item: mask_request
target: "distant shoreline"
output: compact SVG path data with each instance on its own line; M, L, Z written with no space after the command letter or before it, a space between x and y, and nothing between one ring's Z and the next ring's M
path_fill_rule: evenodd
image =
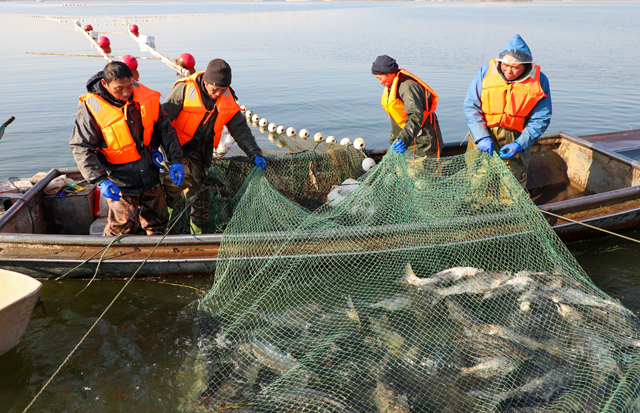
M590 2L605 1L609 2L614 1L638 1L636 0L186 0L189 2L209 2L240 3L251 2L280 3L329 2L402 2L465 2L488 3L503 3L526 2L572 2L583 1ZM0 0L0 2L8 3L19 2L42 3L57 3L62 5L66 4L72 7L82 6L83 4L98 3L133 3L156 2L170 2L179 3L184 2L179 0L85 0L67 1L65 0Z

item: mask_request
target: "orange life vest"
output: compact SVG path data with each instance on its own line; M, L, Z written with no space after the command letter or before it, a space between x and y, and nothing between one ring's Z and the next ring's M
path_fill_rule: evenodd
M136 161L141 158L127 123L127 108L130 103L126 103L124 107L118 108L109 103L97 94L89 93L79 97L80 101L85 103L102 132L107 148L97 149L104 154L108 161L113 164L123 164ZM143 127L143 143L145 147L149 145L155 124L158 120L161 94L146 87L138 82L133 81L133 101L139 104Z
M426 120L431 114L435 112L437 106L438 96L429 86L416 76L410 72L404 69L400 69L391 86L385 89L382 96L381 103L384 109L395 122L403 129L405 125L407 116L404 107L404 103L398 96L398 90L401 77L406 76L417 82L425 92L425 97L428 96L427 92L431 93L431 100L428 102L426 110L424 112L421 126L423 126Z
M500 126L512 130L523 131L526 118L537 103L546 96L540 84L540 67L534 64L533 75L521 82L508 83L503 80L498 71L497 63L492 59L489 64L489 70L482 83L482 93L481 97L482 109L487 127Z
M431 99L427 103L426 108L423 114L423 119L421 125L422 128L428 117L432 116L436 109L439 97L429 86L415 75L404 69L400 69L393 81L392 85L384 90L381 101L382 106L389 116L402 128L405 126L407 117L404 107L404 103L398 96L399 85L402 77L405 76L410 78L419 84L425 92L425 98L429 97L427 92L431 93ZM440 154L439 140L436 134L437 156L439 162ZM437 135L437 130L434 131Z
M223 127L227 124L240 109L233 97L229 89L221 96L216 101L214 109L209 111L205 109L202 99L200 89L196 81L197 77L202 75L205 72L197 72L192 75L178 80L174 86L182 82L186 82L185 94L182 111L172 123L178 135L181 146L185 144L191 140L202 121L206 117L205 124L217 109L217 115L214 127L214 140L213 145L216 149L219 143Z

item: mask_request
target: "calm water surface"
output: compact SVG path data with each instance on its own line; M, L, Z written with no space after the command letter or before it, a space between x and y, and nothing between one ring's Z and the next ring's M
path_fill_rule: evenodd
M123 31L122 19L138 24L142 33L155 36L156 49L170 58L187 51L195 56L200 71L211 58L224 57L233 67L233 84L241 102L261 116L279 124L340 137L365 137L370 148L384 146L388 138L389 122L379 103L382 90L369 69L378 54L389 54L432 86L440 97L438 114L445 141L460 141L467 132L461 105L469 83L482 64L493 58L514 33L522 34L551 83L554 113L549 131L564 131L577 135L640 128L640 87L637 79L640 2L625 2L554 2L510 4L449 2L169 3L108 3L79 7L63 7L63 2L27 3L0 2L0 121L17 116L0 143L0 181L12 176L26 176L55 167L75 166L68 145L79 95L84 94L86 80L105 65L103 59L60 56L34 56L24 52L94 53L83 35L68 32L75 17L101 31ZM155 281L134 281L36 403L31 411L63 412L78 411L175 411L184 395L190 364L188 353L192 344L192 319L202 292ZM0 412L21 412L124 284L120 281L104 281L94 284L78 298L52 303L36 310L20 346L0 357ZM639 247L636 243L612 238L573 244L569 247L595 283L640 315ZM140 81L166 95L177 76L160 61L139 60ZM84 281L46 282L40 297L59 298L74 295L84 287ZM144 55L127 35L108 34L114 55ZM210 279L167 280L206 290L212 284ZM262 147L276 149L276 145L256 129L255 135ZM56 20L28 16L47 16Z

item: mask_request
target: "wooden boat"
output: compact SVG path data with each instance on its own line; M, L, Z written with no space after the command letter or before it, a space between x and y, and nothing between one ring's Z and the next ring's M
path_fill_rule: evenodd
M561 132L546 134L532 147L532 158L529 170L528 188L534 201L541 210L616 232L622 232L640 228L640 130L586 136L581 138ZM92 222L95 197L91 187L75 196L56 201L42 193L48 182L62 174L75 178L80 178L77 168L57 168L50 171L26 193L14 197L19 199L0 199L8 209L0 218L0 268L22 272L40 279L56 278L81 265L68 276L75 278L88 278L93 276L105 248L113 241L113 237L85 235ZM161 236L131 236L120 240L109 247L101 261L97 275L104 278L129 277L138 270L137 277L206 276L214 274L222 234L203 234L199 235L168 235L158 246ZM549 215L548 221L563 241L568 242L603 236L602 232ZM443 157L464 153L466 146L459 143L447 143L443 150ZM301 255L305 249L304 242L312 243L322 240L323 234L301 234ZM287 236L287 234L254 234L246 236L257 242ZM395 228L369 228L373 232L394 234ZM370 157L380 157L385 153L386 149L369 151ZM14 181L28 178L9 178Z
M32 313L38 300L42 283L26 275L15 272L0 269L0 356L18 345L25 331Z

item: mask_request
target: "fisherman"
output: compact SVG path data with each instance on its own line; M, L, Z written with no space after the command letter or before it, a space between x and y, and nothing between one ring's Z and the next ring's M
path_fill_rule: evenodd
M263 171L267 166L261 151L236 101L235 93L230 86L232 77L231 68L225 60L217 58L210 61L205 71L197 72L190 76L176 81L172 89L165 100L163 106L177 132L185 157L185 179L180 185L165 178L164 183L170 205L174 204L184 190L187 200L198 194L197 198L191 208L191 232L195 234L207 232L209 221L209 200L207 191L198 191L215 156L224 156L231 145L221 141L222 131L225 126L238 145Z
M528 164L530 159L530 147L546 130L550 121L552 110L549 83L539 66L534 63L531 51L523 39L517 33L506 45L496 59L492 60L481 68L469 87L464 103L464 110L471 136L467 148L467 152L476 149L487 152L492 156L495 149L519 182L526 190Z
M164 191L159 179L159 170L152 162L152 148L162 145L169 158L171 179L179 185L185 176L182 162L183 153L174 129L160 104L160 94L133 80L133 74L129 67L121 62L111 62L101 71L89 79L86 86L88 93L80 97L74 128L69 144L79 169L87 182L97 185L107 200L109 208L108 219L103 235L136 234L140 226L148 235L161 234L165 231L169 217Z
M389 142L392 148L399 153L403 153L409 149L413 159L428 157L433 158L439 158L441 149L443 145L442 136L435 111L437 106L438 96L427 84L410 72L404 69L400 69L395 59L383 54L376 58L372 66L372 73L385 88L380 102L390 118L392 127Z

